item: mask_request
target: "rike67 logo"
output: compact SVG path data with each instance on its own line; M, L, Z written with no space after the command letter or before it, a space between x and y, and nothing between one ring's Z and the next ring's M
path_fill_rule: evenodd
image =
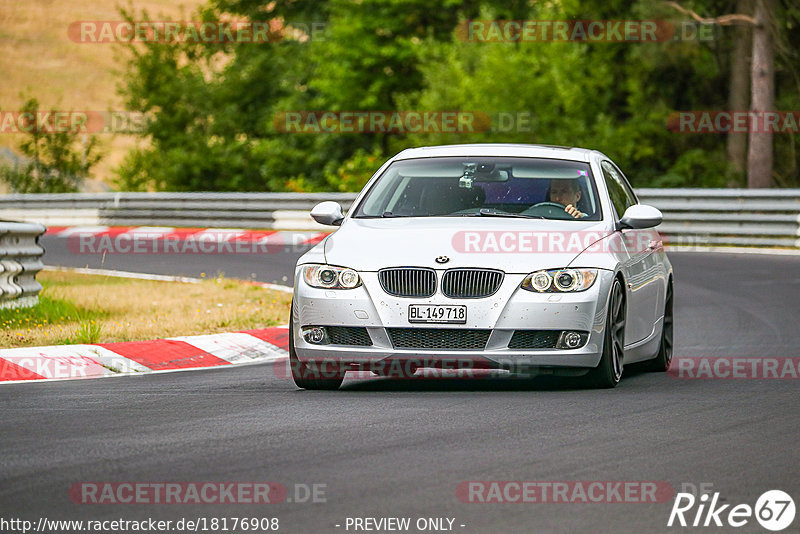
M682 492L677 494L666 526L697 527L717 527L728 526L737 528L749 524L754 519L764 528L771 531L782 531L791 525L795 517L795 504L791 496L780 490L769 490L759 496L754 505L744 504L733 505L720 503L720 492L715 492L711 495L704 493L698 497L691 493Z

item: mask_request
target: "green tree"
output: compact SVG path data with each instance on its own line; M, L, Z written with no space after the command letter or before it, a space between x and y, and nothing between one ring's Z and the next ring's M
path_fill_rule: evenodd
M82 143L78 138L80 133L69 129L54 128L51 133L49 126L39 123L40 114L38 101L34 98L28 100L22 108L22 117L29 117L26 138L20 143L18 148L27 161L0 168L0 179L8 184L15 193L62 193L78 191L81 184L88 175L91 168L101 159L96 138L92 136L84 137ZM56 111L41 115L53 117Z
M150 43L128 46L129 60L123 91L129 109L148 113L153 118L146 131L149 146L131 152L118 171L118 186L124 189L193 190L265 190L327 189L329 179L357 153L385 153L388 141L384 134L295 134L276 131L272 121L281 111L306 110L394 110L399 97L422 86L418 55L423 39L448 39L462 12L455 0L441 0L442 9L432 9L430 2L419 0L367 0L358 4L339 0L314 2L278 1L267 4L245 0L215 0L197 14L201 20L218 20L230 15L257 20L281 20L284 24L322 22L326 25L323 39L304 42L288 39L267 43ZM128 20L147 18L124 12Z
M306 136L293 137L275 132L272 125L274 112L281 101L288 98L302 100L307 81L308 45L279 33L265 43L166 43L150 42L143 45L129 45L128 75L122 88L129 109L148 113L152 118L145 133L149 144L130 153L118 171L118 185L121 189L264 191L314 187L308 178L310 169L325 167L325 153L315 150L316 140ZM221 20L232 16L258 21L278 19L290 22L301 16L303 20L319 18L324 11L325 3L278 1L267 6L260 2L237 2L214 1L197 13L198 20ZM122 11L126 19L148 19L147 12L138 16ZM322 170L317 173L317 183L322 183Z
M715 27L711 41L590 43L570 42L493 43L465 42L455 29L467 19L608 20L668 20L676 24L689 22L686 16L668 5L641 0L557 0L545 3L522 0L433 0L278 0L267 3L255 0L213 0L196 15L200 20L243 19L326 24L322 39L287 39L266 43L152 43L130 47L130 61L123 91L129 108L153 116L147 131L148 145L131 153L119 170L120 186L128 189L265 191L355 189L368 177L370 157L378 163L402 148L424 144L472 142L517 142L574 145L600 149L619 161L636 186L721 186L743 182L741 172L727 159L725 135L671 133L666 124L673 111L727 109L734 53L733 28ZM282 112L307 110L363 111L458 110L483 112L495 119L491 129L485 132L405 135L379 133L325 134L284 133L275 120ZM776 66L777 106L797 110L800 83L796 68L800 26L797 7L781 4L776 11L778 38ZM798 184L796 136L786 135L776 139L775 178L780 185ZM685 0L688 9L705 15L734 11L738 0Z
M495 120L491 131L469 135L443 134L410 136L408 144L420 144L467 141L483 142L492 141L537 143L587 147L604 151L620 163L636 186L667 185L663 180L666 175L670 186L723 186L730 173L724 158L724 142L720 136L675 134L667 130L667 119L673 110L724 107L725 74L722 69L716 42L686 41L647 43L516 42L506 43L463 42L455 37L451 43L430 47L429 56L424 63L425 87L419 94L420 108L443 109L446 105L458 109L487 111L495 119L501 114L515 118L520 114L530 116L530 120L507 129ZM667 14L648 2L562 2L532 5L524 18L537 20L642 19L664 18ZM480 18L493 19L498 16L490 9L485 9ZM687 169L702 171L698 174L686 174Z

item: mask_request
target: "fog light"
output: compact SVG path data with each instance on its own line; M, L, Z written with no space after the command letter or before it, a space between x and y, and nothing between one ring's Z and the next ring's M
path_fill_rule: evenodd
M326 331L324 327L302 327L302 335L306 342L313 344L328 344L328 339Z
M583 345L588 337L588 334L574 331L564 331L561 335L557 347L563 349L574 349Z
M569 332L565 335L564 340L565 344L570 348L574 348L580 345L581 339L580 333L573 332Z

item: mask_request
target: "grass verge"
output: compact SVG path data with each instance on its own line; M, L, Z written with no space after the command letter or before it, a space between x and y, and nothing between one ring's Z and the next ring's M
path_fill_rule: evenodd
M269 327L288 323L291 295L220 277L208 279L198 284L137 280L63 272L42 272L37 277L44 287L40 295L40 303L33 308L0 310L0 348L87 343L100 343L145 340L188 335L197 335Z

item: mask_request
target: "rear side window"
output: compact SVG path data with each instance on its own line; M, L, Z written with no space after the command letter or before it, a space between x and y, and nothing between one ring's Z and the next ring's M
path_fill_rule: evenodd
M628 207L638 203L632 191L617 169L609 161L602 161L601 167L610 198L618 217L621 218Z

